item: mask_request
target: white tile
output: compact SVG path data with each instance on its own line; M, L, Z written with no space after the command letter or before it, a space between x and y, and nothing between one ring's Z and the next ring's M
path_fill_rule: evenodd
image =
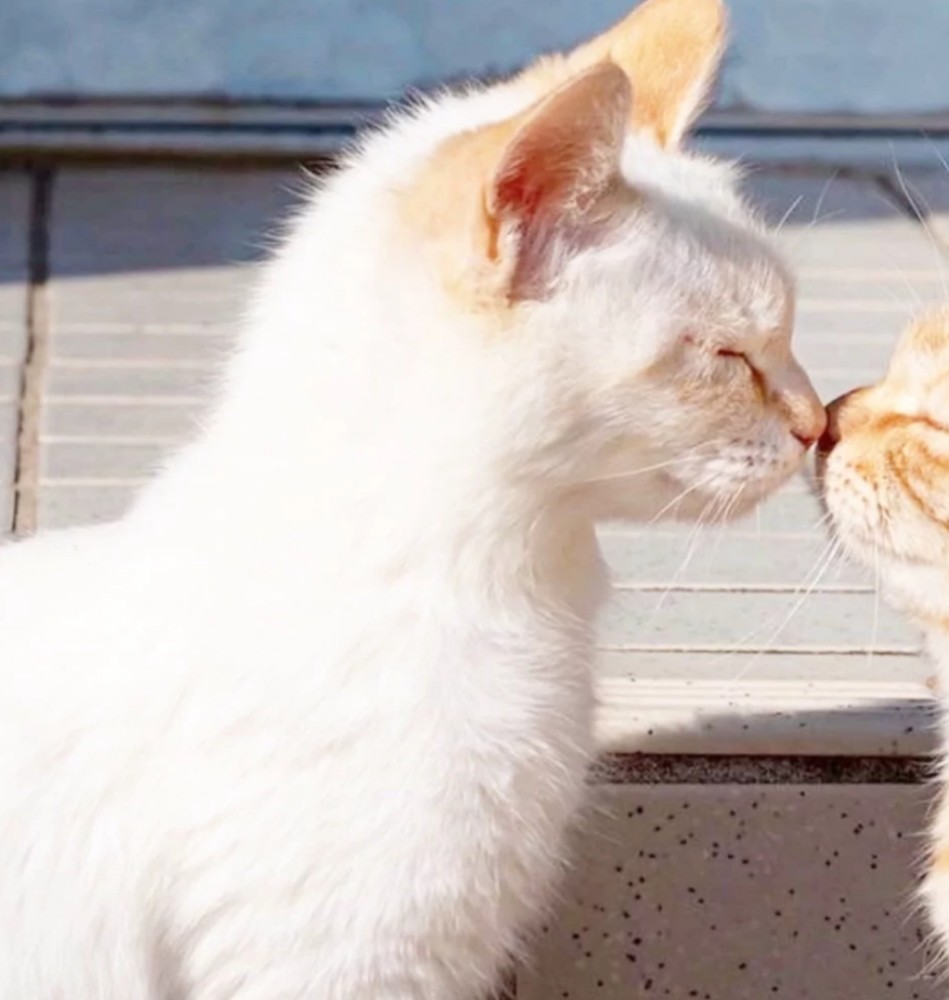
M773 532L777 533L810 534L825 538L823 527L823 511L818 500L809 487L798 487L796 480L790 488L785 488L743 517L729 521L724 527L719 521L698 529L702 542L717 546L721 535L723 545L730 534L747 535ZM670 535L681 538L690 538L696 531L695 523L672 520L660 520L649 526L633 523L616 526L617 532L642 534L650 536Z
M14 502L13 491L8 487L0 486L0 539L2 539L12 531L14 511Z
M20 390L21 374L20 365L0 362L0 403L15 401L19 398Z
M47 402L41 412L41 432L44 438L84 438L101 439L130 438L135 439L182 440L191 436L197 431L199 406L154 406L132 403L69 403Z
M848 313L852 304L858 306L861 313L873 309L902 313L917 306L936 305L946 300L946 293L941 266L935 262L929 267L908 272L880 266L849 267L847 259L843 258L834 265L826 267L799 267L795 272L799 312L830 311Z
M199 267L169 262L160 270L125 271L120 266L105 273L87 273L74 274L58 272L50 287L51 318L54 330L66 328L73 323L133 324L143 322L173 322L181 324L196 324L204 322L236 323L250 293L256 271L252 266L209 264Z
M518 976L517 1000L625 1000L658 998L720 1000L884 1000L940 1000L946 993L925 970L928 956L922 944L925 932L910 900L928 796L924 788L903 785L671 786L625 786L602 789L582 842L579 859L557 909L533 949L532 966Z
M51 339L50 352L53 358L80 360L112 360L197 361L215 364L222 364L228 358L228 350L233 338L218 332L210 334L198 327L192 332L186 330L176 334L168 333L146 332L127 327L123 330L97 333L72 332L68 329L55 331Z
M607 647L650 647L726 650L738 647L749 651L763 648L784 649L834 650L838 649L915 651L920 645L918 634L905 623L902 617L881 603L875 614L873 598L861 593L817 593L809 595L749 591L725 592L672 591L666 596L621 590L614 593L602 617L599 632L600 643Z
M134 402L138 400L145 401L154 397L192 402L207 397L215 372L208 367L184 367L117 365L104 367L55 364L50 365L45 376L45 390L48 395L59 397L109 397Z
M41 450L41 477L45 480L141 480L152 477L170 450L167 445L133 442L111 441L107 443L59 443L45 444Z
M20 363L24 357L27 339L25 325L21 323L0 321L0 363ZM3 308L0 304L0 317L3 313ZM0 295L4 287L0 286Z
M9 329L16 333L18 346L14 349L16 354L21 354L25 335L27 315L26 272L17 270L5 274L0 270L0 324ZM3 353L7 353L10 348L6 347Z
M19 414L19 407L14 403L0 403L0 487L11 485L14 481L16 472Z
M828 541L821 536L805 537L742 534L710 529L695 537L645 533L637 535L604 532L601 536L603 551L611 571L615 588L649 586L662 591L667 586L686 588L695 586L748 588L803 587L818 582L821 588L868 587L872 581L865 571L841 557L820 573L828 552Z
M114 520L127 511L134 499L135 490L130 487L89 486L81 487L55 487L46 485L41 487L37 500L37 519L39 528L59 528L91 523L100 523Z

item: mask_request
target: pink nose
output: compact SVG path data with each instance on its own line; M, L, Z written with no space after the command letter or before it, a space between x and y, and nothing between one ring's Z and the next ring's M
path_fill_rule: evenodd
M816 439L812 436L801 433L796 431L792 431L792 435L801 443L806 450L810 448L814 443Z

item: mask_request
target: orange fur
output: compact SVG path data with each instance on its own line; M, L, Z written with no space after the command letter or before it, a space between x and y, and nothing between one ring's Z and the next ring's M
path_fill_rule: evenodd
M401 196L400 215L435 251L447 288L481 308L510 303L529 282L521 251L531 227L563 227L606 215L597 208L618 186L619 155L630 96L628 80L618 68L606 62L576 76L518 116L450 138L431 156L414 182Z
M609 214L603 206L619 188L611 183L622 142L620 122L652 135L661 146L675 147L700 111L723 52L726 16L721 0L647 0L611 29L567 54L542 57L513 82L537 100L518 116L449 138L430 158L401 198L400 215L434 252L450 293L480 310L497 308L517 298L517 285L524 276L515 240L505 238L505 221L524 231L538 211L551 217L584 214L590 219Z
M927 314L911 325L899 342L885 377L876 385L851 392L830 405L828 427L820 445L819 468L824 494L838 536L855 556L878 568L883 591L925 630L943 688L949 669L949 406L949 306ZM928 873L922 888L933 926L943 946L949 951L949 762L944 762L941 798L934 812ZM949 740L949 716L943 726L943 750Z
M630 122L633 128L653 134L660 146L676 146L703 107L725 45L726 31L726 12L720 0L647 0L611 28L567 55L549 56L539 61L525 72L523 79L541 92L600 62L609 61L619 66L632 82L634 96Z

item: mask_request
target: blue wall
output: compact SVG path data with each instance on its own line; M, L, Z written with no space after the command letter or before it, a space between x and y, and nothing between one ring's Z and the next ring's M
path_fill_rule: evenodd
M540 50L558 47L603 28L627 9L630 0L0 0L0 98L57 94L103 96L165 96L350 100L377 100L397 95L406 88L467 74L510 69ZM733 44L720 98L721 106L800 111L949 111L949 0L733 0Z

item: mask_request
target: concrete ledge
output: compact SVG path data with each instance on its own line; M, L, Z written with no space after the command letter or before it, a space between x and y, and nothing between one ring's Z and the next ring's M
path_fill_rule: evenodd
M791 755L869 757L915 757L935 750L935 702L925 685L902 680L887 682L820 682L765 680L745 682L644 680L605 677L598 681L600 705L596 728L599 746L606 753L688 754L693 755Z

